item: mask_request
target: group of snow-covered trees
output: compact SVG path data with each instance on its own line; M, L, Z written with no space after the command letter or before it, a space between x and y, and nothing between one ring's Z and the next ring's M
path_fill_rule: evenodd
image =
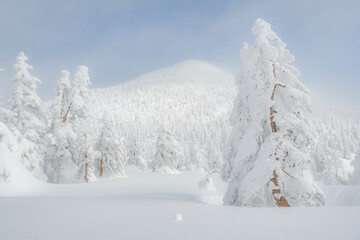
M91 130L94 126L89 125L90 112L88 91L90 83L87 66L79 66L71 84L70 73L64 69L56 87L56 95L50 106L46 106L35 92L40 80L28 73L33 67L26 63L27 58L22 51L16 59L14 67L16 74L13 80L13 92L9 103L12 111L1 109L1 120L11 131L13 135L17 137L18 143L21 147L21 163L36 177L57 183L72 182L89 182L101 177L108 178L125 175L123 166L126 160L126 154L121 140L114 130L115 126L111 116L104 113L100 136L93 136Z
M221 161L219 144L209 145L207 140L210 131L206 125L197 132L193 132L188 143L179 142L177 135L171 131L165 123L158 123L159 128L153 136L155 144L149 149L145 136L140 129L131 129L132 134L124 134L124 125L114 121L114 115L109 111L94 111L89 94L90 80L87 67L79 66L72 80L70 73L64 69L56 87L55 98L48 103L43 103L37 94L36 89L40 81L28 72L33 68L26 63L27 57L21 52L17 58L17 62L14 66L16 74L13 80L13 93L10 103L11 111L1 109L1 119L19 140L19 144L25 146L22 151L20 160L33 175L41 179L56 183L89 182L101 179L116 178L124 175L124 164L134 165L144 170L148 169L155 172L175 172L189 170L204 170L219 171ZM219 142L226 138L226 131L221 129L221 125L217 122L210 122L221 136L210 138ZM199 142L198 136L202 136L203 142Z

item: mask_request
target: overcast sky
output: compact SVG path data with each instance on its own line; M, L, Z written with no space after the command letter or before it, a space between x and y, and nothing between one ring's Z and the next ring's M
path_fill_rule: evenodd
M245 41L251 43L255 40L250 29L257 18L262 18L270 23L273 29L283 41L288 44L288 48L296 58L294 64L302 73L301 79L313 92L357 106L360 101L360 13L360 1L354 0L323 1L311 0L246 1L178 0L114 1L106 0L96 1L86 0L72 1L0 0L0 69L5 67L5 71L0 71L0 85L3 102L6 103L11 93L11 79L14 74L12 66L18 53L24 51L34 69L30 72L43 82L38 88L38 93L45 102L53 97L56 82L60 77L62 69L68 69L73 75L78 65L88 65L93 88L115 85L132 79L142 74L189 59L197 59L210 62L233 74L237 73L241 66L239 51Z

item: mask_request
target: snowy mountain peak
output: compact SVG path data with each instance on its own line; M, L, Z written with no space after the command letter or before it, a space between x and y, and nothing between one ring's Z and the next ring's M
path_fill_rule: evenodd
M216 66L209 63L197 60L188 60L176 64L170 67L156 70L147 74L145 74L131 81L130 80L130 84L136 83L147 84L145 83L158 84L164 84L175 83L179 84L184 83L202 83L211 84L209 83L221 84L234 85L234 78L232 75L225 72Z
M209 71L224 72L220 68L210 63L204 61L192 59L184 61L183 61L173 65L171 68L175 68L180 69L198 71Z

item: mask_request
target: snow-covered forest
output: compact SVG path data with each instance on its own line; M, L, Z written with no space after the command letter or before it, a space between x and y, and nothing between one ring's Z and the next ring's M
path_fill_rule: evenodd
M10 103L11 110L1 108L1 122L7 133L3 140L12 137L18 140L5 147L17 157L12 161L20 163L31 175L44 181L56 183L63 182L83 182L87 163L88 165L88 181L120 177L124 175L124 165L134 165L144 170L158 171L153 163L156 161L156 152L160 150L157 142L167 135L171 140L164 140L169 152L174 152L176 160L164 159L170 171L220 171L224 160L224 149L232 128L230 116L237 91L234 77L213 65L202 61L190 60L146 74L125 84L99 89L91 89L86 67L80 66L72 79L70 72L64 70L58 82L55 93L56 97L50 102L43 103L36 93L36 86L41 82L31 74L31 68L24 53L20 53L14 66L17 73L12 81L14 90ZM312 140L307 149L313 162L309 167L317 180L333 184L350 184L353 171L351 163L359 147L360 111L343 106L335 106L320 102L311 102L308 107L309 111L306 119ZM10 171L4 163L1 169L1 182L10 182L17 174L16 170ZM239 91L248 91L244 85ZM16 151L9 145L13 145L20 150ZM214 160L210 159L210 154L215 154Z
M311 91L303 84L293 56L286 45L264 20L258 19L252 29L254 42L244 44L240 54L243 63L237 76L232 76L218 67L204 61L190 60L148 73L126 83L105 88L92 88L88 68L80 65L74 73L64 70L60 73L53 99L47 102L42 101L37 93L37 86L42 82L32 74L31 60L21 51L16 58L14 64L15 76L10 81L13 89L9 104L0 108L0 196L38 196L53 197L60 196L83 197L99 196L123 200L129 198L128 209L121 209L128 216L137 210L138 202L144 201L144 206L135 215L145 225L151 222L160 201L153 206L149 202L161 199L165 202L166 213L175 208L170 199L185 206L179 207L190 217L192 211L195 215L190 225L186 225L185 229L194 224L202 225L201 211L203 205L189 205L189 201L217 207L208 208L214 214L224 213L226 217L233 218L230 211L239 212L235 206L252 207L304 207L360 205L358 197L360 178L360 110L313 100ZM297 208L286 217L298 216L302 224L306 226L306 216ZM277 213L271 208L261 208L255 210L267 217ZM114 238L114 226L101 223L100 228L111 228L104 239ZM217 227L211 234L202 235L214 240L225 229ZM103 216L101 211L109 213L114 210L109 207L101 210L95 207L95 216ZM175 213L172 223L183 221L181 213ZM67 231L64 236L56 235L56 239L74 239ZM77 235L82 239L98 239L96 235ZM129 230L123 239L138 238ZM1 208L11 204L7 198L0 201ZM320 237L326 239L325 228L320 228ZM342 209L340 216L347 220L346 209ZM314 208L321 215L326 215L326 211ZM40 208L41 202L28 207ZM54 198L49 202L56 205L58 200ZM74 204L79 208L81 201L76 200ZM166 239L153 235L150 239ZM26 236L17 235L18 239L26 239ZM186 235L174 234L176 239ZM116 217L110 217L108 221L116 221ZM333 228L335 238L340 235ZM93 208L97 202L88 202ZM6 209L5 214L11 215L11 211ZM355 239L351 232L348 239ZM151 209L148 215L145 206ZM162 224L157 219L153 224ZM4 219L0 225L6 226ZM37 239L35 235L28 239ZM174 231L173 226L166 226ZM309 239L316 239L314 234Z

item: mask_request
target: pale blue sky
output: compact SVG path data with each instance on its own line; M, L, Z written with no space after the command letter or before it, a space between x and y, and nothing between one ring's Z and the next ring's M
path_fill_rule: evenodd
M0 68L6 68L0 74L0 85L3 102L7 101L11 91L11 84L10 80L14 73L12 67L18 52L24 51L34 69L31 73L43 81L37 91L44 101L53 98L55 85L63 69L68 69L73 74L79 64L88 66L93 87L109 86L130 80L144 73L188 59L199 59L215 64L234 74L241 68L239 50L245 41L252 43L254 39L250 30L256 18L262 18L270 23L274 31L288 44L288 48L296 57L294 64L302 73L301 80L314 92L329 96L335 96L342 102L357 105L360 101L360 62L358 58L360 51L360 1L355 0L321 1L314 0L236 1L197 1L193 0L171 1L159 0L137 1L83 0L79 1L11 0L0 0Z

